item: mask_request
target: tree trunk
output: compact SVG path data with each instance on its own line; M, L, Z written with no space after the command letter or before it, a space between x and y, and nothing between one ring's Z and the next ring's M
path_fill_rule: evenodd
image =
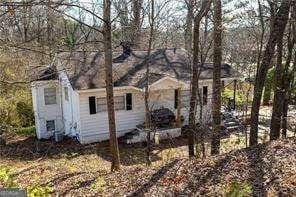
M190 53L192 52L192 37L193 20L194 16L193 12L194 6L194 0L186 0L185 3L186 3L187 11L186 17L185 38L185 46L186 50Z
M115 116L114 106L113 87L113 82L112 55L111 34L111 19L110 21L111 1L109 0L104 0L104 11L103 15L104 19L104 35L103 33L104 38L105 66L105 80L106 84L107 104L108 116L109 122L110 144L110 148L112 156L112 164L111 169L112 171L121 169L120 168L120 162L119 151L116 133Z
M215 0L214 3L214 37L213 60L213 91L212 96L213 94L212 103L212 129L213 135L211 146L211 154L219 154L220 144L220 139L219 135L221 128L221 73L222 51L222 15L221 0Z
M278 42L277 43L277 61L275 71L275 75L274 79L275 79L274 83L275 85L273 106L271 122L270 131L270 140L275 140L279 138L280 136L281 119L283 103L283 97L284 95L281 87L283 86L281 85L283 78L282 79L283 74L283 66L282 62L283 48L283 38L279 38Z
M188 141L188 145L189 157L191 157L195 155L194 150L195 137L196 123L196 111L198 84L198 65L200 64L199 59L199 33L200 23L202 19L208 12L210 8L211 2L212 1L204 0L202 3L201 9L197 16L194 19L194 33L193 54L192 70L191 87L190 107L189 112L189 122Z
M152 126L151 123L151 116L149 106L149 86L150 82L149 78L150 72L149 66L150 68L150 62L149 60L146 64L146 77L147 83L146 83L144 100L145 102L145 124L147 135L146 141L147 145L147 151L146 149L147 159L147 165L150 166L151 164L151 138L150 140ZM149 39L147 56L149 57L151 53L153 40L154 34L154 8L154 0L151 0L151 6L150 25L150 30Z
M193 56L192 74L191 85L191 95L190 100L189 119L189 124L188 141L188 145L189 157L191 157L195 155L194 151L195 135L195 129L196 109L196 105L198 86L198 66L199 62L198 58L198 54L199 48L198 50L199 44L199 22L201 21L195 21L194 26L194 37Z
M270 66L271 60L274 54L275 45L279 37L283 37L284 30L287 23L289 13L288 11L290 7L290 1L282 0L281 5L278 12L277 12L272 26L271 31L266 48L263 55L261 63L257 70L256 75L254 89L254 93L251 112L251 122L250 137L249 142L250 146L256 145L258 142L258 121L259 111L263 88L268 69Z
M289 70L290 68L290 64L292 60L293 50L296 40L296 2L293 3L291 10L292 10L291 19L291 24L289 37L288 42L288 50L287 55L284 72L283 77L282 88L284 96L284 101L282 110L282 137L287 137L287 121L288 107L291 97L291 86L293 82L294 75L296 67L296 51L295 53L292 71L291 70L291 74Z
M124 1L113 1L113 5L118 13L119 22L121 27L121 42L124 42L131 43L132 35L131 37L132 30L131 32L132 28L130 26L129 10L127 5L129 5Z
M132 3L133 3L132 7L133 15L133 32L132 43L136 48L140 47L140 43L141 27L141 12L143 1L144 0L133 0Z
M290 71L287 71L288 74L285 76L285 80L286 79L284 84L285 88L285 93L282 116L282 136L285 137L287 136L287 119L288 109L289 103L291 99L292 87L293 89L295 75L296 71L296 53L295 51L294 56L292 72L291 70L289 74L288 72Z

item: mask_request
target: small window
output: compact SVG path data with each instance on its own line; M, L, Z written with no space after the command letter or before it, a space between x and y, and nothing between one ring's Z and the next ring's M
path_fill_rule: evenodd
M107 102L105 97L101 98L98 98L96 99L97 103L97 112L100 112L107 111Z
M50 132L55 131L55 121L53 120L47 120L46 123L46 128L47 132Z
M45 105L48 105L57 104L56 97L56 88L54 87L50 87L52 88L44 88L44 97Z
M125 100L124 96L117 96L115 97L114 98L114 109L117 110L125 110Z
M132 93L127 93L126 96L126 110L132 110Z
M203 86L203 95L202 93L203 97L203 105L207 105L208 99L208 87L207 86Z
M65 100L68 101L69 101L69 98L68 87L64 87Z

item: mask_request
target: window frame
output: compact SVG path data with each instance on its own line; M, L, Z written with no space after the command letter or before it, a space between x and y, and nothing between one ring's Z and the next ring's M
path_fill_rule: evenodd
M105 97L97 97L95 98L96 106L96 113L106 112L107 110L107 98ZM103 110L102 110L98 107L99 105L104 106ZM103 99L105 103L103 103L103 104L98 102L99 100L103 101Z
M122 96L114 96L113 101L114 99L114 108L115 111L119 111L126 110L126 100L125 95L120 95ZM119 98L122 99L122 104L124 105L120 107L122 108L117 109L117 108L116 104L119 103L115 101L115 100Z
M45 124L46 130L46 132L54 132L56 129L56 125L55 120L46 120ZM53 124L53 129L51 130L47 129L49 128L48 123L49 123L52 122Z
M125 95L121 95L119 96L115 96L113 97L114 105L114 110L117 111L129 111L131 110L126 110L126 97ZM106 112L108 110L107 107L107 97L96 97L96 112L98 113L102 112ZM122 101L123 106L120 107L122 108L117 108L117 103L119 103L115 100L120 97L122 97L123 100ZM98 106L101 105L101 106L105 105L105 107L102 111ZM104 100L105 103L103 104L99 102L100 99L100 101Z
M44 104L47 105L56 105L57 103L57 88L55 87L45 87L43 90L43 94ZM48 91L50 89L54 89L55 91L55 96L54 94L55 98L55 102L47 102L49 101L45 98L49 98L50 95L47 94L49 93L45 91Z

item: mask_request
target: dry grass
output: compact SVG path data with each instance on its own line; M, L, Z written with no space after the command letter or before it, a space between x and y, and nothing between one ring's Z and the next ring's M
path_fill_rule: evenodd
M187 194L192 193L201 194L217 194L228 189L234 180L240 183L247 183L246 188L253 184L248 177L251 176L250 172L252 166L249 160L253 154L258 153L248 149L223 155L216 157L211 157L207 159L199 159L187 160L187 154L186 139L179 138L173 141L168 141L154 148L152 158L153 162L151 167L145 166L145 147L138 145L133 146L129 145L120 144L122 170L114 173L110 173L110 160L108 148L108 143L102 143L87 145L82 145L72 140L67 140L61 143L56 143L49 141L38 141L33 138L20 137L20 138L5 136L8 141L8 145L0 149L0 187L7 187L7 182L1 181L1 168L9 169L8 173L16 186L23 188L27 188L40 190L44 190L54 195L62 196L66 195L77 196L96 196L100 195L109 196L120 196L126 194L138 195L149 194L159 195L162 194ZM285 189L289 188L295 179L296 170L287 165L287 161L295 161L295 139L278 143L279 148L272 144L275 151L268 153L267 146L258 149L265 154L260 153L264 161L264 166L269 166L272 161L275 165L275 170L279 170L283 173L279 175L281 179L287 179ZM244 147L243 137L236 137L224 140L221 147L223 152L228 152L235 149ZM282 153L287 158L280 163L281 157L278 153ZM269 161L270 156L273 152L278 155ZM270 178L270 170L267 168L266 177ZM290 168L290 174L286 173L286 168ZM275 187L271 187L270 192L274 192ZM216 176L220 177L217 183Z

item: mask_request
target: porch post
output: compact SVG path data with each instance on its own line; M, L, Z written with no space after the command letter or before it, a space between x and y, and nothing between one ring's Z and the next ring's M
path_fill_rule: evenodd
M235 111L236 107L236 91L237 85L237 81L235 78L234 83L234 90L233 97L234 101L232 102L234 102L234 106L233 106Z

